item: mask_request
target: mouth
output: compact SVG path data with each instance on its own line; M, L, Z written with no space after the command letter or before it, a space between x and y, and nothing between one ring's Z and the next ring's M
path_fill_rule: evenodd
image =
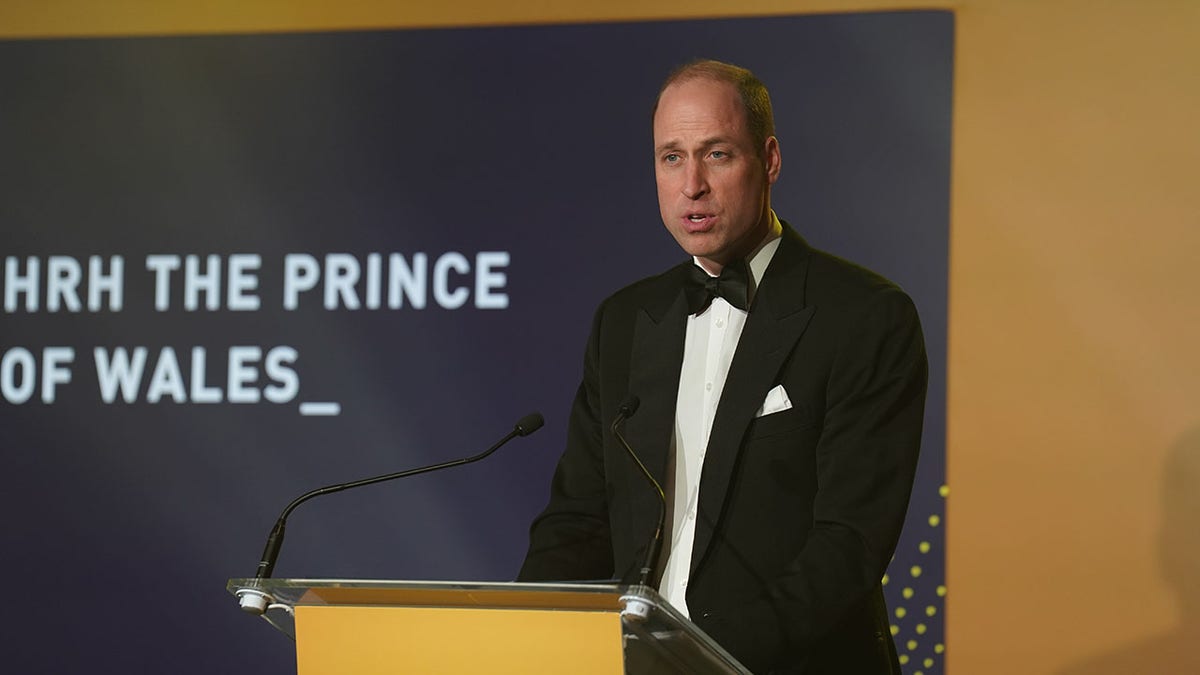
M685 229L689 232L699 232L704 231L710 228L715 218L714 214L704 213L689 213L684 215L682 219Z

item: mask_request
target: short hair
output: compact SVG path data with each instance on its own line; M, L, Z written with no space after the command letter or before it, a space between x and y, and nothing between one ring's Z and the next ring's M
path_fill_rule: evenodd
M744 109L750 134L756 145L760 154L764 151L766 139L775 135L772 107L768 91L764 84L749 70L738 66L714 60L703 59L690 62L678 67L670 73L660 88L652 112L652 122L656 114L663 92L673 84L703 78L732 85L738 93Z

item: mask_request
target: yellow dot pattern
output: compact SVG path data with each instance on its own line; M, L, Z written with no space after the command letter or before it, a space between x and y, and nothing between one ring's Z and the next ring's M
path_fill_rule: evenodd
M897 648L901 671L905 675L944 675L944 655L942 607L948 591L944 581L944 535L943 522L946 498L949 494L949 486L943 484L937 488L939 510L911 513L889 570L882 580L893 618L889 629ZM898 572L905 581L890 585ZM917 494L914 493L913 507L918 507Z

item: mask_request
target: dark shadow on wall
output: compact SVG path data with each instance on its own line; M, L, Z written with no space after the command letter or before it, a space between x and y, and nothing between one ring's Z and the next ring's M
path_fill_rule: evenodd
M1200 425L1185 433L1169 450L1162 483L1163 507L1162 521L1157 540L1160 572L1177 599L1180 621L1173 630L1092 656L1061 671L1058 675L1128 675L1145 673L1154 675L1193 674L1200 673Z

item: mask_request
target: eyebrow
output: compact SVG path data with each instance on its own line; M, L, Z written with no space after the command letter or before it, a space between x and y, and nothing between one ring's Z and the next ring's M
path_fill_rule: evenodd
M699 145L700 148L709 148L715 145L733 143L726 137L720 136L716 136L703 140ZM681 150L682 146L678 141L674 139L655 147L655 154L670 150Z

